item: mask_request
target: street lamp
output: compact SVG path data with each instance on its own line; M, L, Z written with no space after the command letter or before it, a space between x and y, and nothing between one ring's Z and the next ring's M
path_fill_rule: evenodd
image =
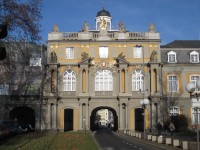
M194 93L196 88L200 89L200 79L198 79L197 83L196 81L196 86L195 83L189 82L191 83L188 83L185 87L186 91L190 93L190 98L197 98L197 101L199 99L200 95L200 93ZM199 123L198 112L198 107L195 107L196 113L196 121L197 135L197 150L200 150L199 147L199 126L198 128Z
M149 103L149 100L147 99L142 99L140 102L141 105L143 109L144 113L143 112L144 118L144 130L143 128L144 132L144 140L145 138L145 125L146 127L145 118L146 120L145 115L145 111L146 105L150 104Z

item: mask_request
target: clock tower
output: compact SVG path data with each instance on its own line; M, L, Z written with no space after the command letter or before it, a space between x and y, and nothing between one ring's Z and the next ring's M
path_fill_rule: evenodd
M111 30L111 26L112 20L110 13L111 12L109 12L103 8L102 10L98 12L96 18L95 17L96 23L96 30L109 30L107 31Z

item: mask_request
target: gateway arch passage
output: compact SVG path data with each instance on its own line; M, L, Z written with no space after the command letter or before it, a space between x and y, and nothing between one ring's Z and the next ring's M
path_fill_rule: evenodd
M102 107L98 107L93 110L90 117L90 129L93 131L98 130L100 127L105 126L109 127L110 128L114 131L118 130L118 117L116 112L115 109L114 109L110 107L104 106L100 106ZM110 115L110 120L100 121L102 119L99 114L100 111L101 113L101 110L108 110L108 112Z
M29 107L25 106L21 106L19 107L15 107L12 111L11 109L9 118L12 120L13 120L17 119L18 123L23 126L26 126L30 124L34 129L35 127L35 113L33 109Z

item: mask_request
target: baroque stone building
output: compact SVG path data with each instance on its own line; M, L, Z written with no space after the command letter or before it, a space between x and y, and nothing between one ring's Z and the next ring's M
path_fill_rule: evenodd
M126 29L124 24L120 21L118 29L112 29L112 18L110 14L107 10L103 9L97 13L95 20L96 22L96 30L91 30L86 20L80 32L60 32L58 25L54 25L52 32L48 33L47 62L47 75L44 84L44 89L43 94L46 105L43 106L45 122L42 123L42 128L51 129L57 129L61 131L90 129L95 131L96 127L95 120L97 110L107 109L113 113L114 123L114 130L123 130L127 129L134 130L143 130L144 124L143 110L140 101L143 99L149 99L150 102L145 111L145 118L146 120L145 129L154 129L160 117L160 100L162 92L161 84L161 70L160 45L160 35L156 30L154 24L150 24L146 32L131 32Z
M163 66L162 71L162 77L163 85L162 94L163 96L161 100L162 104L162 112L163 120L166 120L169 116L173 115L182 114L186 116L188 120L189 126L190 128L197 123L197 114L199 119L200 114L200 109L199 111L200 103L197 98L190 98L189 99L190 95L185 89L186 84L191 82L196 84L196 83L200 76L199 68L200 68L199 60L200 48L200 40L176 40L168 44L161 46L161 61ZM194 93L199 93L199 89L196 88ZM198 112L196 112L196 108L198 108ZM198 123L200 121L198 118Z
M85 21L80 32L60 32L58 25L54 25L53 29L48 35L47 53L45 46L32 46L35 44L24 43L20 52L15 61L16 68L10 79L5 82L1 82L3 77L8 77L6 72L2 73L1 67L0 90L0 114L1 120L16 119L22 124L31 124L35 129L67 131L72 130L93 130L97 129L98 111L105 109L112 113L111 116L113 130L136 130L143 131L144 128L149 131L156 129L156 125L159 121L164 122L172 115L183 114L188 118L189 123L189 127L196 123L196 114L200 114L200 104L198 100L194 98L190 99L189 94L185 90L185 85L190 82L196 83L200 76L199 67L200 40L182 41L175 41L166 45L160 46L160 34L156 32L156 28L154 24L150 24L146 32L131 32L127 30L123 22L119 22L118 29L113 29L111 13L104 9L97 13L95 20L96 27L95 30L90 29L89 24ZM145 113L145 119L143 115L144 110L140 103L143 99L148 99L150 103L146 106ZM11 48L17 50L15 44ZM200 89L196 89L197 94ZM195 112L198 107L198 113Z

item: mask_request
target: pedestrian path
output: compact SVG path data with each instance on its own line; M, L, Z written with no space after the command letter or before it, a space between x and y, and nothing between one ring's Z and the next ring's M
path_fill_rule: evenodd
M146 132L145 137L144 139L144 134L141 132L131 131L127 131L127 130L123 132L118 132L117 134L129 137L140 140L143 140L143 142L146 142L155 144L162 147L162 148L171 149L176 149L181 150L179 149L190 150L196 150L197 148L197 143L194 137L189 136L185 135L179 136L181 135L175 134L172 136L171 136L168 134L163 134L163 133L159 136L155 133Z

